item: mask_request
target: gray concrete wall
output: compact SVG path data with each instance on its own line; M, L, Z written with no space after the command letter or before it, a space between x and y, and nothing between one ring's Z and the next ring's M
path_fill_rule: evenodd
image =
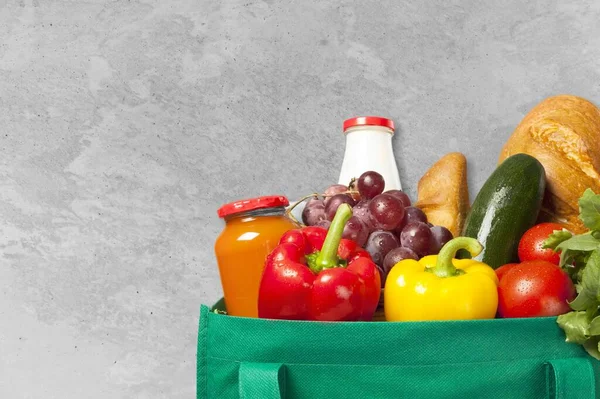
M546 96L561 93L577 94L600 104L600 1L362 1L88 1L0 0L0 398L79 398L193 398L195 393L195 343L199 304L214 302L221 294L212 245L222 226L215 210L226 201L279 192L294 198L336 182L343 155L342 119L356 115L377 114L393 118L400 129L393 142L404 185L414 199L417 179L439 157L449 151L462 151L468 157L471 191L474 195L493 169L501 145L527 111Z

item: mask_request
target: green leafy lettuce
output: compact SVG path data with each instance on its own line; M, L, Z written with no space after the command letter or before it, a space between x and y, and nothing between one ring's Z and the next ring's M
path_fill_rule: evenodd
M544 247L561 253L560 266L569 273L577 288L578 295L570 304L572 311L558 317L557 322L565 332L567 342L580 344L593 356L600 359L600 195L595 194L591 189L587 189L579 200L580 218L589 231L579 235L574 235L564 229L553 232L544 243Z
M585 191L579 201L580 213L580 218L586 227L591 231L596 231L600 230L600 196L595 194L592 190L588 188Z

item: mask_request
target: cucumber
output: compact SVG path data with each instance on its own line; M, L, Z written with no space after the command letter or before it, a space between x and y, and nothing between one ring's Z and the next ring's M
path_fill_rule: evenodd
M495 269L507 263L518 262L518 244L523 234L535 224L543 199L546 182L544 168L538 160L528 154L517 154L505 159L489 177L476 197L466 219L462 234L463 236L475 238L483 245L484 249L475 259L487 264ZM466 258L468 254L460 253L459 257Z

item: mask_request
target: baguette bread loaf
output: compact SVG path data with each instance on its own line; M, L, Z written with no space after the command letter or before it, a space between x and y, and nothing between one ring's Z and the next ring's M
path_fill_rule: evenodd
M592 103L582 98L570 95L560 95L545 99L531 110L523 119L502 149L499 159L499 163L510 156L519 153L526 153L538 159L545 168L547 183L542 209L538 217L538 222L553 222L565 224L567 228L576 233L584 232L585 228L578 217L579 212L578 201L586 188L590 188L596 193L600 193L600 110Z
M430 223L445 227L456 237L460 235L470 205L467 180L467 165L465 156L461 153L455 152L445 155L428 170L418 182L418 200L415 205L425 213Z

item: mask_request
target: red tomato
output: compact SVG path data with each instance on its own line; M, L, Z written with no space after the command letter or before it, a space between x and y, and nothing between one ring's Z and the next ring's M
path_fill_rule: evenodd
M560 253L556 253L551 249L548 248L544 249L542 247L543 243L554 230L562 230L565 226L555 223L542 223L534 226L525 232L520 241L518 247L518 255L521 262L535 260L544 260L558 265L560 260Z
M495 272L499 281L502 279L502 278L509 270L518 265L518 263L508 263L510 264L506 264L496 269Z
M504 275L498 286L498 313L500 317L510 318L519 317L534 317L555 316L571 311L567 301L573 300L576 294L575 288L570 278L558 265L545 261L527 261L511 268Z

